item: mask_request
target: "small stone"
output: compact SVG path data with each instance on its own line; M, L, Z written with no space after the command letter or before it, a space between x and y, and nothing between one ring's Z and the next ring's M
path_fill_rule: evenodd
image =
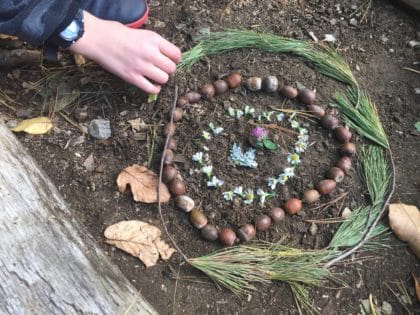
M318 226L314 223L312 223L309 229L309 233L313 236L315 236L318 232Z
M107 139L111 137L111 132L110 121L107 119L95 119L90 122L90 123L88 127L88 131L91 136L97 139Z
M86 159L83 163L83 165L88 172L92 172L94 171L96 166L95 165L93 153L91 153Z
M338 20L334 18L330 20L330 24L334 26L335 25L336 25L338 21L336 21Z
M390 48L389 51L390 53L394 53L395 52L394 49Z
M415 88L414 91L416 95L420 95L420 88Z
M392 315L392 313L393 309L391 304L386 301L383 301L381 309L383 314L384 315Z
M11 129L16 127L18 123L17 120L12 119L12 120L7 121L6 126L10 129Z
M351 208L345 207L343 211L341 217L342 215L342 218L346 219L350 217L352 213L353 212L349 209Z
M16 111L16 116L22 119L27 119L32 117L33 113L33 109L31 108L23 108L25 109L20 109Z
M357 20L355 18L351 18L353 19L350 19L349 24L355 26L359 25L358 24Z

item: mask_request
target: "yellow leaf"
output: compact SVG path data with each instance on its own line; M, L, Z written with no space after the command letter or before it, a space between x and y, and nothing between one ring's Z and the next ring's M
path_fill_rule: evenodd
M36 135L37 134L44 134L48 132L53 126L53 124L49 117L40 116L42 117L38 117L21 121L16 127L11 129L12 131L16 132L20 132L22 131L27 133Z

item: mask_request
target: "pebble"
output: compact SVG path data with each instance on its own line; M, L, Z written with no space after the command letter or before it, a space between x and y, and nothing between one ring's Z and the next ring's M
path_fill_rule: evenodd
M350 217L352 213L352 212L347 206L343 211L341 217L342 215L342 218L346 219Z
M393 310L392 305L386 301L383 301L381 309L382 309L382 311L383 315L391 315Z
M88 127L88 131L91 136L97 139L107 139L111 137L111 132L110 121L107 119L95 119L90 122L90 123Z
M12 120L7 121L6 126L10 129L11 129L16 127L18 123L17 120L12 119Z
M312 223L309 229L309 233L313 236L315 236L318 232L318 226L314 223Z
M351 18L353 19L350 19L349 24L355 26L359 25L358 24L357 20L355 18Z

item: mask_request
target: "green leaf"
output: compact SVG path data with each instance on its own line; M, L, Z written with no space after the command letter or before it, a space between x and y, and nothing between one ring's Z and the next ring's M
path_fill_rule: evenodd
M158 94L149 94L147 100L147 101L149 104L153 102L157 101Z
M417 132L420 132L420 121L417 121L415 124L415 129L416 127Z
M277 145L269 139L265 139L262 141L265 148L269 150L275 150L277 149Z

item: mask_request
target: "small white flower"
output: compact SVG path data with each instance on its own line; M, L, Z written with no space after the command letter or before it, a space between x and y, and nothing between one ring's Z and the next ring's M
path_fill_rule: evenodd
M230 191L227 191L222 193L223 198L227 201L232 201L234 196L234 192Z
M243 197L244 192L243 191L243 187L241 186L237 186L239 187L235 187L233 191L233 193L241 197Z
M284 174L280 174L278 178L278 181L280 185L284 185L287 181L289 178L288 176Z
M252 116L255 112L255 108L248 105L246 105L244 109L244 113L247 115L248 115Z
M244 114L245 113L241 110L236 110L236 117L237 119L241 118Z
M269 186L272 190L276 189L277 184L279 183L278 179L270 177L270 179L269 177L267 181L268 183L268 188Z
M222 131L223 133L224 128L220 127L215 127L213 123L211 123L213 122L209 123L209 127L215 136L216 135L217 135L221 133Z
M284 169L282 174L286 175L289 178L294 177L295 173L294 170L295 172L295 168L291 167L286 168Z
M308 135L304 134L299 134L298 137L299 141L302 142L307 142L309 139Z
M299 142L296 142L295 146L295 150L297 153L301 153L305 151L307 147L307 143L302 141L297 141Z
M278 113L276 116L276 118L278 122L282 122L283 121L285 116L284 113Z
M224 180L219 179L215 176L212 176L210 180L211 181L207 181L207 186L210 187L220 187L224 184Z
M213 166L212 165L209 165L205 166L201 168L201 172L207 176L209 178L211 177L213 169Z
M263 206L264 206L267 199L274 196L274 194L273 193L269 193L265 192L261 189L258 189L257 192L258 197L259 195L260 201L260 205Z
M202 137L206 140L211 140L212 137L210 133L206 131L202 131Z
M250 189L246 191L243 196L243 200L245 204L252 204L254 200L254 195L253 190Z
M291 120L290 123L291 123L291 127L294 129L300 128L298 127L300 126L298 121L294 120Z
M296 153L289 153L287 157L287 161L292 165L295 166L299 164L300 162L300 158L298 154Z
M203 152L199 152L195 153L192 157L192 160L197 162L202 165L203 164L204 164L203 160L204 154L203 156Z
M308 134L308 130L305 128L299 128L299 134L302 135L307 135Z
M262 112L262 115L264 119L270 122L271 120L271 118L274 113L275 112L271 111L269 112Z
M234 108L230 107L227 109L228 116L229 115L231 117L235 117L236 115L236 110Z

